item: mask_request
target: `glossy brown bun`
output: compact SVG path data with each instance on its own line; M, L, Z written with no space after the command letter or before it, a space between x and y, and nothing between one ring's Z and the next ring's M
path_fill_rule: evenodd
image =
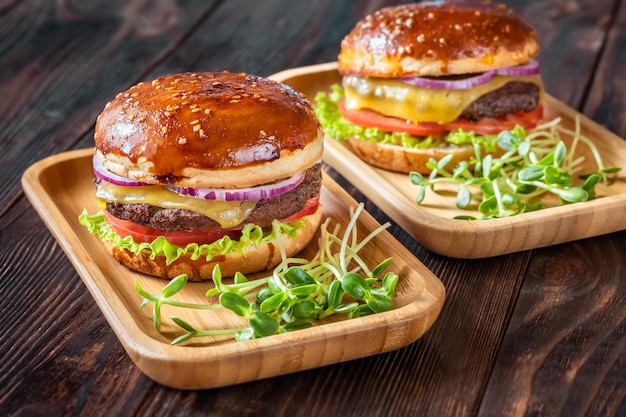
M233 252L217 256L207 262L203 257L193 261L189 255L182 256L167 266L164 256L158 256L151 260L149 253L142 252L138 255L114 245L108 240L105 245L119 263L131 269L145 274L167 279L171 279L181 274L187 274L189 280L196 281L211 280L214 266L219 264L220 270L223 276L232 276L237 272L247 274L272 268L279 264L282 259L277 240L272 240L257 246L244 246L243 253ZM291 257L302 251L314 237L322 221L322 209L320 205L316 212L303 218L307 220L306 225L297 231L295 236L281 234L281 241L287 257Z
M119 175L152 184L170 184L188 187L202 187L243 188L262 184L290 176L319 162L323 152L323 136L321 128L307 99L290 87L268 79L241 73L218 72L214 73L190 73L163 76L151 82L140 83L119 94L109 103L97 119L94 136L98 156L109 170Z
M363 18L343 40L338 60L340 73L379 77L434 76L480 72L519 64L538 54L539 48L534 29L511 9L503 5L483 2L457 2L434 5L416 3L384 8Z

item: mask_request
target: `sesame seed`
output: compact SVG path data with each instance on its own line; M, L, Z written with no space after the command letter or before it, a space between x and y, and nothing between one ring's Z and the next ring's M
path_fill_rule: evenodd
M212 86L218 86L222 84L218 81L216 81L212 83Z
M192 113L196 113L202 111L200 108L194 108L190 111L192 111Z
M239 101L241 100L232 99L234 100L230 100L231 105L232 104L241 102Z
M197 131L201 130L201 126L198 124L197 124L193 126L193 131L195 132L199 132Z
M173 114L169 111L165 111L164 114L165 116L169 117Z
M206 109L205 108L204 113L208 115L209 114L211 113L211 109Z
M180 93L178 92L174 92L176 93L172 93L171 96L171 97L175 98L180 96Z
M193 104L189 107L192 109L194 109L198 107L198 105L197 104Z
M191 125L195 125L199 123L199 120L197 119L190 122Z
M141 117L137 120L140 122L144 122L145 121L145 117L141 116L143 117Z
M135 116L136 115L132 114L129 116L130 121L133 122L135 118Z
M165 126L162 127L162 131L165 135L168 131L168 128Z
M199 133L200 137L206 137L205 132L201 129L200 128Z
M231 98L231 99L236 100L237 100L241 99L241 95L233 95Z
M264 130L260 130L259 134L260 134L261 137L263 137L267 136L267 134Z
M187 138L183 136L178 139L178 143L182 145L186 144L187 142Z
M268 102L268 99L264 97L262 99L261 97L259 101L264 102Z

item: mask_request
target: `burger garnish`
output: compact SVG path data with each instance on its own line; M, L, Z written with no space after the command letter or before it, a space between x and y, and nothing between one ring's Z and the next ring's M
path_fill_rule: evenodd
M118 261L132 269L169 279L185 272L191 280L210 279L214 265L219 264L223 274L249 273L273 267L281 260L274 246L275 230L279 230L289 256L297 253L309 243L321 222L319 199L322 176L320 163L323 147L321 128L308 101L294 90L280 83L252 75L223 72L171 75L158 78L149 83L141 83L120 94L108 104L97 120L95 134L96 150L93 163L97 186L96 195L102 211L93 216L83 213L79 220L104 241Z
M495 137L500 131L513 129L517 125L527 129L534 128L542 118L543 87L537 61L532 58L540 51L534 29L506 6L489 3L454 2L440 4L418 3L384 8L362 19L343 40L338 60L338 68L343 80L341 87L335 86L330 94L318 94L316 112L326 132L337 140L348 140L356 153L369 163L395 171L429 173L425 162L453 153L458 160L469 158L472 154L472 143L480 142L488 152L495 150Z

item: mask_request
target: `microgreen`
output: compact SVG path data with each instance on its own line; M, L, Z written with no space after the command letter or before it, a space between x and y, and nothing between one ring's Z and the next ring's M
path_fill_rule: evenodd
M518 126L510 131L503 131L497 137L499 153L482 156L478 145L474 144L475 156L469 161L461 161L450 170L451 154L438 161L431 158L427 165L431 172L428 177L414 171L409 174L409 180L419 188L416 198L417 204L421 204L426 197L427 190L434 190L438 184L452 184L457 187L455 203L458 208L463 209L470 207L472 201L477 201L481 219L506 217L541 209L543 206L538 197L546 193L550 193L558 197L562 204L567 204L587 201L596 198L595 187L599 182L609 183L608 175L620 171L619 167L605 167L597 149L591 140L582 135L578 123L574 132L561 127L559 118L529 132ZM580 142L589 147L597 165L597 172L580 173L582 158L576 158L575 151ZM569 135L573 138L569 150L561 139L562 134ZM456 219L479 219L471 215L458 215ZM576 175L585 182L580 185L574 185Z
M171 320L187 332L173 340L171 344L178 344L194 338L223 335L229 335L240 341L308 328L315 325L314 321L339 313L351 318L392 310L395 306L393 300L397 295L395 291L399 276L392 272L385 272L392 262L392 258L387 258L371 269L358 252L390 224L382 225L360 240L357 233L357 220L363 209L363 203L354 210L350 210L350 220L343 235L339 237L339 224L331 230L329 219L321 225L317 252L313 259L287 258L279 240L282 262L272 270L269 276L249 281L242 273L235 274L231 283L225 283L218 265L214 269L212 275L213 286L206 291L207 304L197 304L178 301L172 298L182 290L187 283L187 275L180 275L171 280L158 295L148 294L136 281L136 290L143 298L140 308L153 303L152 318L156 329L160 331L162 319L160 310L163 305L191 309L225 309L247 319L248 325L240 328L200 329L174 315ZM214 297L218 297L217 303L211 301Z

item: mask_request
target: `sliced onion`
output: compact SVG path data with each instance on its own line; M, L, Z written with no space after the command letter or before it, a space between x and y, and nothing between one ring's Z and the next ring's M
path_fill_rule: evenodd
M166 185L167 188L181 195L186 196L209 200L234 201L246 201L266 199L283 194L295 188L301 183L305 176L305 172L301 172L279 182L254 187L238 189L200 188L182 187Z
M99 158L94 153L93 162L93 167L94 173L96 177L102 180L106 181L115 185L124 186L140 186L153 185L146 183L140 181L127 178L114 173L108 170Z
M524 76L539 74L539 63L534 59L530 59L523 64L484 72L478 74L474 74L461 78L453 76L445 77L403 77L397 78L401 81L415 86L428 88L456 90L471 88L484 84L490 81L497 75Z
M434 78L418 77L402 77L398 79L401 81L416 86L421 87L439 89L449 89L454 90L472 88L486 83L492 80L496 75L494 71L488 71L481 73L472 75L461 78L455 76Z
M522 76L535 75L539 73L539 63L535 59L531 59L520 65L500 69L496 70L496 74L501 75Z

